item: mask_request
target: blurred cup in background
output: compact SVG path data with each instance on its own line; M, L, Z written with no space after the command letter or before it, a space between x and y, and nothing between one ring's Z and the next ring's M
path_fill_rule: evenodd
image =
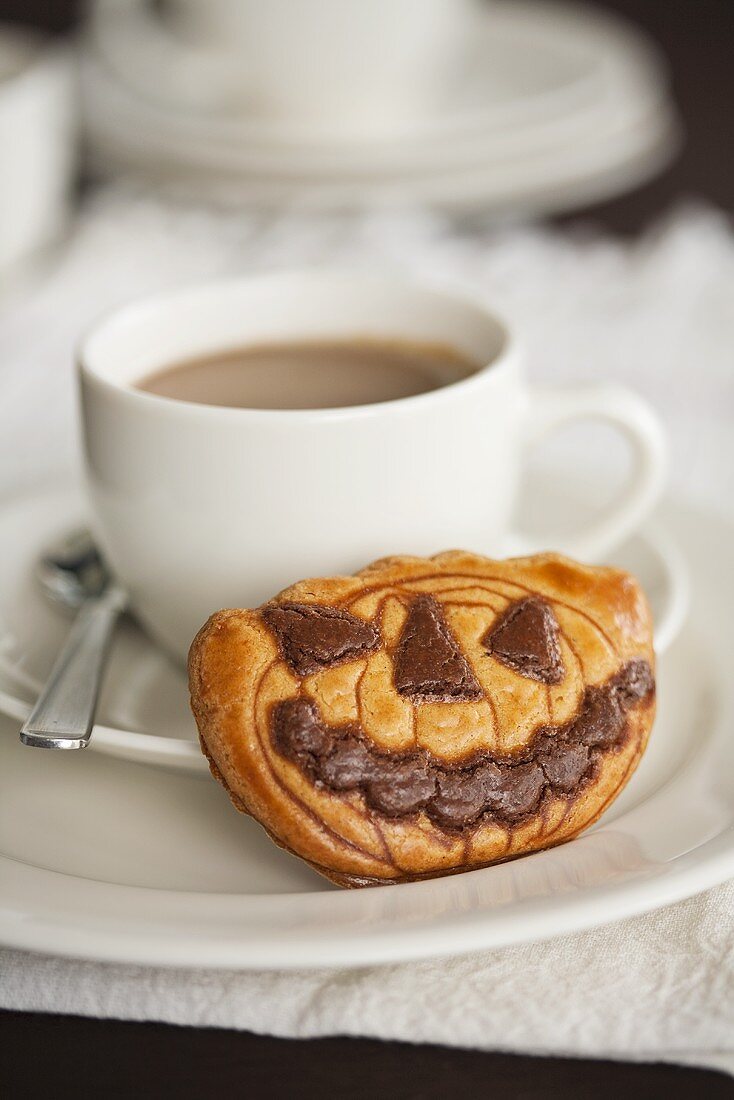
M74 160L75 114L73 100L73 79L69 57L61 47L49 44L43 37L0 25L0 273L50 241L61 231L65 218Z
M400 119L430 107L433 98L441 94L462 56L462 45L468 41L478 0L208 0L169 0L164 10L169 27L183 40L205 50L236 74L236 84L243 99L265 116L303 122L309 129L354 130L357 136L369 129L389 130L391 119Z

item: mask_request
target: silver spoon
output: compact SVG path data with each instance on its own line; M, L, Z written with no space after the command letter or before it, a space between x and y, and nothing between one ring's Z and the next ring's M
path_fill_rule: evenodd
M45 552L37 564L37 576L46 595L55 602L78 611L65 644L53 667L48 680L20 733L20 740L28 746L57 749L77 749L86 747L91 735L99 690L114 625L128 602L127 594L111 577L88 532L79 530Z

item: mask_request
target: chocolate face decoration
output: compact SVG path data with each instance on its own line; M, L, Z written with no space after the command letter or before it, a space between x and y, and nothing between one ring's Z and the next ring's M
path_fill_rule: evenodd
M192 704L213 773L223 782L236 805L260 820L276 841L343 886L398 881L470 869L569 839L593 821L623 787L644 749L654 714L654 664L649 613L635 580L618 570L585 568L553 554L500 562L454 551L431 559L395 558L376 563L356 576L301 582L257 611L226 611L212 617L192 645L190 661Z

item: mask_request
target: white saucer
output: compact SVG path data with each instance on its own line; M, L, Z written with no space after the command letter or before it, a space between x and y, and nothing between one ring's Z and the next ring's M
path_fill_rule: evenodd
M260 116L253 110L199 109L166 95L163 63L152 54L143 8L101 8L84 66L86 115L94 162L101 171L124 171L151 179L168 190L264 205L293 204L314 209L385 203L425 202L452 207L537 212L586 202L632 185L659 169L677 148L678 132L660 59L644 38L614 17L585 9L515 0L512 4L486 4L458 81L443 90L443 103L384 134L335 133Z
M47 677L70 623L70 617L44 600L31 571L40 550L69 528L83 525L84 509L77 495L66 491L50 490L5 500L0 513L0 712L22 723ZM189 710L185 672L156 647L133 621L125 618L115 638L90 749L127 760L208 777L208 768L200 751L193 719ZM686 571L678 553L661 529L649 528L631 540L614 555L616 561L640 577L651 602L656 623L656 649L661 654L677 635L687 610L688 590ZM556 504L554 514L559 516L560 504Z
M253 821L235 813L217 785L88 753L49 753L21 747L14 722L3 721L0 739L0 941L21 948L144 964L265 968L354 966L463 952L537 939L597 925L670 903L716 884L734 873L734 685L729 668L734 626L734 593L728 581L734 548L734 528L727 522L689 506L667 504L661 517L683 550L694 577L692 611L688 626L659 664L659 714L648 751L632 781L596 827L567 845L495 867L432 881L360 891L337 892L295 858L277 849ZM27 557L31 531L41 535L38 500L0 536L5 562ZM8 548L9 530L26 531L22 555ZM57 500L56 520L71 520Z

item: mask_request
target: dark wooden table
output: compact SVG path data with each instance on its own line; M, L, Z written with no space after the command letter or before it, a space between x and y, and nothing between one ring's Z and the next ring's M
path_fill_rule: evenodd
M220 1096L249 1098L342 1097L357 1100L377 1095L387 1100L421 1100L492 1097L501 1100L591 1100L639 1100L657 1100L734 1098L734 1083L723 1075L694 1069L554 1058L534 1058L343 1038L291 1041L225 1031L8 1012L0 1014L0 1096L13 1100L38 1098L88 1100L137 1097L211 1098ZM704 199L734 213L734 0L608 0L606 5L636 20L656 37L671 62L675 92L687 131L687 145L677 162L660 178L629 195L558 221L564 224L590 220L617 234L636 234L679 200ZM73 27L82 6L80 0L0 0L0 17L29 21L60 31Z

